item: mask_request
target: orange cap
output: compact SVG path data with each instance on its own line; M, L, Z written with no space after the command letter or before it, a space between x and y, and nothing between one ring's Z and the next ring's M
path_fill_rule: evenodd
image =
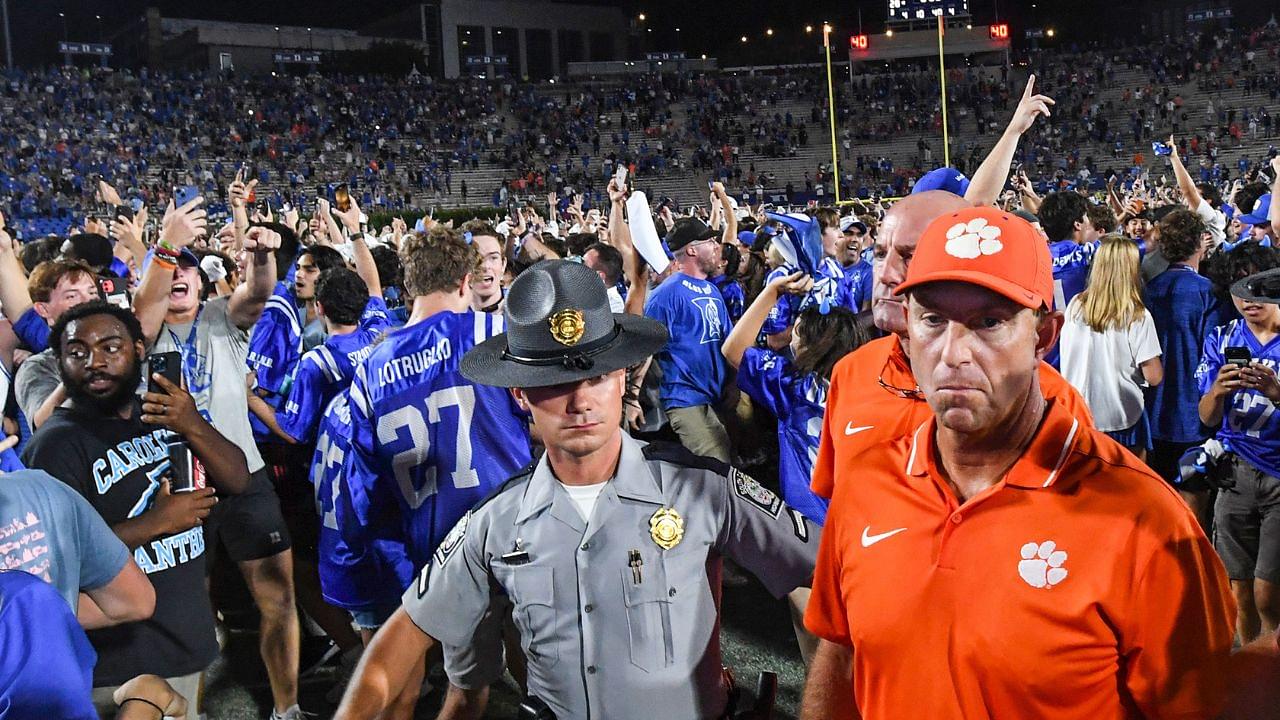
M1017 216L989 206L964 209L936 219L924 230L908 269L906 280L894 290L899 295L925 283L948 281L971 283L991 290L1031 309L1053 308L1052 260L1048 247L1032 225Z

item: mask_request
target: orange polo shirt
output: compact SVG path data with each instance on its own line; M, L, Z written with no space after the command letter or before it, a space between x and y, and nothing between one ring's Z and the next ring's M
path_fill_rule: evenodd
M1235 610L1224 569L1191 513L1173 490L1109 437L1086 426L1053 401L1034 439L1003 480L960 505L936 464L932 418L912 433L859 458L859 481L837 484L823 533L805 625L818 636L853 648L853 688L858 709L865 720L1013 718L1022 719L1204 718L1215 716L1224 701Z
M896 335L891 335L868 342L839 361L833 369L827 400L819 451L814 466L811 487L819 496L829 499L846 474L859 475L859 466L852 461L866 451L907 435L933 415L930 406L916 390L918 386L907 357ZM1082 396L1051 366L1042 362L1040 366L1040 388L1046 399L1056 399L1086 426L1094 427L1091 414Z

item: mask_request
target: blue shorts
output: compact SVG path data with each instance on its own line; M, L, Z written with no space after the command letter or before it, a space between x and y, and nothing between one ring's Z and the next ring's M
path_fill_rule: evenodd
M1145 409L1139 420L1131 427L1123 430L1105 432L1108 436L1129 448L1142 448L1148 450L1153 450L1152 438L1149 420Z
M362 630L376 630L384 624L399 607L399 603L377 604L366 606L360 609L350 610L355 625Z

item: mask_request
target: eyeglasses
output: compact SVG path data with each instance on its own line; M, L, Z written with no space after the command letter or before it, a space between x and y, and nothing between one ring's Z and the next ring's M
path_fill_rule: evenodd
M917 400L925 400L925 396L921 390L918 384L912 389L901 388L886 382L883 378L884 371L888 368L892 358L887 358L884 366L881 370L877 380L878 383L881 388L904 399Z

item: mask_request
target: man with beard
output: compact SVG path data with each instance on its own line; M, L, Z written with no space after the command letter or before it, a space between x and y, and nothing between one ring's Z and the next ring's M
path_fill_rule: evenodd
M90 638L99 656L94 678L95 700L100 709L108 707L115 687L142 673L162 674L195 708L201 672L218 654L213 618L205 585L205 545L201 524L217 501L213 491L236 494L248 485L244 454L200 416L190 395L157 374L154 381L164 390L137 398L144 344L142 327L132 313L98 300L71 308L54 325L50 337L68 399L33 436L22 457L29 467L43 469L84 495L130 550L156 590L156 610L150 619L90 632ZM170 465L166 444L171 432L182 436L203 466L210 486L173 494L169 489Z
M706 278L718 268L721 258L720 234L696 218L680 218L665 240L674 254L675 272L653 292L645 309L645 315L663 324L670 334L671 342L655 356L662 373L660 398L671 424L684 446L695 454L729 462L731 449L728 434L715 409L722 399L729 370L719 350L732 325L720 291Z

